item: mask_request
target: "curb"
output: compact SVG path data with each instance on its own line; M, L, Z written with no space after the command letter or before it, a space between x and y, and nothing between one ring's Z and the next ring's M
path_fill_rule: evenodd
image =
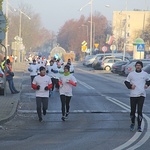
M22 71L22 76L20 77L20 81L17 82L19 82L18 87L20 91L21 92L17 94L12 96L13 97L9 97L5 96L5 98L7 98L11 100L13 99L12 103L13 105L13 107L10 113L8 114L10 115L8 115L2 119L0 121L0 125L6 123L6 122L11 120L12 119L13 119L17 112L17 109L18 107L21 94L22 86L22 81L24 73L24 71Z

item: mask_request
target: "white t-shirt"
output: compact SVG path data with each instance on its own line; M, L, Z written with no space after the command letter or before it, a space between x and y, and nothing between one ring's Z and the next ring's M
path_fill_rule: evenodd
M60 78L60 81L62 81L62 86L60 86L59 91L60 95L71 96L72 96L72 85L70 83L66 83L70 80L76 83L77 83L76 78L71 74L67 76L62 75Z
M38 65L36 64L31 64L28 69L30 69L30 76L34 76L37 75L38 69Z
M144 71L139 72L139 73L135 71L132 72L128 74L130 75L127 76L126 81L131 82L129 83L136 86L134 90L132 88L130 91L130 97L137 97L142 96L146 97L146 92L144 87L147 80L148 81L150 80L150 76Z
M56 70L58 69L54 66L56 65L51 65L53 66L47 66L48 73L48 77L49 76L52 78L56 78L56 73L52 72L51 69Z
M47 75L43 76L38 75L38 76L35 77L32 83L36 85L39 85L40 87L40 89L38 90L36 90L36 97L49 97L49 90L46 91L44 88L50 84L52 83L51 80L52 79L48 76Z
M57 71L59 71L55 74L57 79L60 79L61 76L63 76L64 71L63 67L58 68L57 66Z
M70 72L73 72L74 71L74 67L71 63L70 68Z

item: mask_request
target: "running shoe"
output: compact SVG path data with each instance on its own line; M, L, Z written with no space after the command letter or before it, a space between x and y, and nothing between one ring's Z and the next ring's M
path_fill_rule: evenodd
M138 126L138 127L137 131L140 132L142 132L141 126Z
M69 113L66 113L65 118L65 119L69 119L68 118Z
M135 124L133 122L130 126L130 131L134 131Z
M62 116L61 120L62 118L62 121L65 121L65 116Z

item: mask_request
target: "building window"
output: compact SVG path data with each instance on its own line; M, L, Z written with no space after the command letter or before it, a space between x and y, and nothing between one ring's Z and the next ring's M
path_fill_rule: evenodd
M128 38L130 35L129 31L127 34Z
M128 24L128 27L130 27L130 24Z

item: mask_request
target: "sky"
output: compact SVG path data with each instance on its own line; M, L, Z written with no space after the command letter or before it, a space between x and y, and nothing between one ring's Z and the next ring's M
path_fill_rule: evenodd
M43 27L47 28L49 30L53 31L57 34L59 30L64 24L67 21L71 19L79 19L81 15L88 16L90 15L90 5L84 6L89 3L90 0L8 0L8 1L12 7L16 8L18 7L20 3L26 4L30 6L34 12L39 14L41 18ZM112 15L113 11L122 11L127 9L128 10L138 9L145 10L149 10L150 8L150 0L93 0L93 13L96 11L107 17L107 19L111 21L112 19ZM3 5L4 9L4 14L5 12L5 0L4 1ZM81 11L79 11L81 7L85 7ZM106 5L108 5L111 7L106 7Z

